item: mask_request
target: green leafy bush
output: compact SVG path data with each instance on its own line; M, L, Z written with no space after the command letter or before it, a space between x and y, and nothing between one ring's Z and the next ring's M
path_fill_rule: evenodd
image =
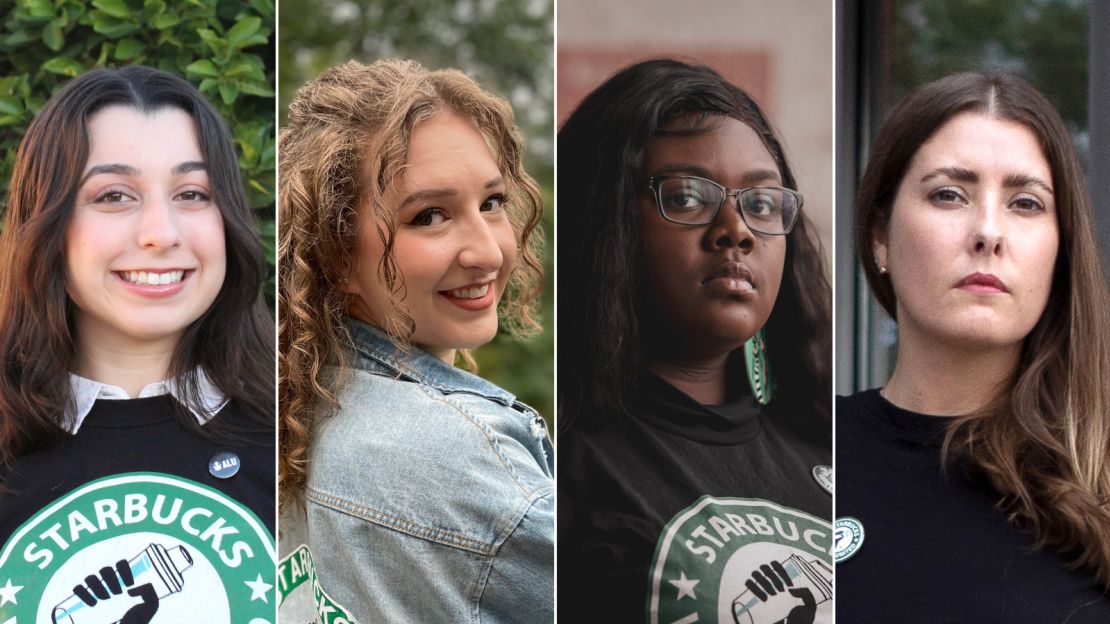
M276 162L274 80L274 0L42 0L15 0L14 6L0 9L0 192L7 209L7 190L19 142L31 119L41 110L47 99L72 78L91 68L142 64L185 77L196 85L228 122L238 150L242 173L267 251L271 269L265 293L272 298L274 291L274 179Z

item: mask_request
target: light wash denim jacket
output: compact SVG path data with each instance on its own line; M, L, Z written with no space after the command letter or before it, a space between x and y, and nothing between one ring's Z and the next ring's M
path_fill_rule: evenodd
M303 540L311 554L322 594L363 624L390 622L553 622L554 498L552 449L544 420L510 393L416 348L405 355L381 331L353 320L347 322L354 344L350 373L340 391L338 414L320 421L313 435L305 496L306 522L293 539Z

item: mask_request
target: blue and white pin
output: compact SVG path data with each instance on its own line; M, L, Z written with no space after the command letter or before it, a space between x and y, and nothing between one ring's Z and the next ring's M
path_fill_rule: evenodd
M234 452L221 452L214 455L209 461L208 465L210 474L219 479L228 479L233 477L238 473L241 464L240 459Z
M862 546L865 534L862 523L854 517L844 517L836 519L834 527L834 560L836 564L840 564L855 555Z
M817 483L831 495L833 494L834 482L834 478L833 467L826 465L817 465L812 468L811 473Z

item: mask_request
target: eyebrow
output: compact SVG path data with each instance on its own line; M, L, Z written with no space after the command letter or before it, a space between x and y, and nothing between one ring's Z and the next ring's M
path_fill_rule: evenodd
M459 192L456 188L434 188L421 190L408 195L399 205L398 209L402 209L412 204L427 200L431 200L457 196ZM488 190L499 186L503 184L504 180L501 175L486 182L483 186L483 190Z
M945 176L958 182L977 183L981 180L976 172L960 167L942 167L931 172L922 177L920 181L925 182L940 176ZM1003 188L1015 188L1038 187L1051 194L1055 194L1050 185L1036 177L1023 174L1007 174L1003 180Z
M135 176L139 174L140 170L130 165L118 163L109 163L92 166L80 181L79 185L82 185L91 178L96 175L105 174L112 174L126 176ZM207 171L207 167L205 163L200 161L185 161L173 167L170 172L174 175L181 175L195 171Z
M698 165L687 163L670 163L662 168L656 176L669 175L691 175L717 181L709 170ZM781 182L781 177L777 171L766 169L758 169L745 172L741 177L739 182L741 186L750 186L760 182Z

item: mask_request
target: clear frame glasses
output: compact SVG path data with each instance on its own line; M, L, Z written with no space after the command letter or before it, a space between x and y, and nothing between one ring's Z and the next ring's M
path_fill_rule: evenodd
M712 223L728 198L735 198L743 221L751 231L766 235L785 235L790 232L796 220L803 202L803 197L799 192L776 186L756 186L739 189L729 189L711 180L694 176L654 176L649 179L649 187L654 196L661 215L665 220L685 225L702 225Z

